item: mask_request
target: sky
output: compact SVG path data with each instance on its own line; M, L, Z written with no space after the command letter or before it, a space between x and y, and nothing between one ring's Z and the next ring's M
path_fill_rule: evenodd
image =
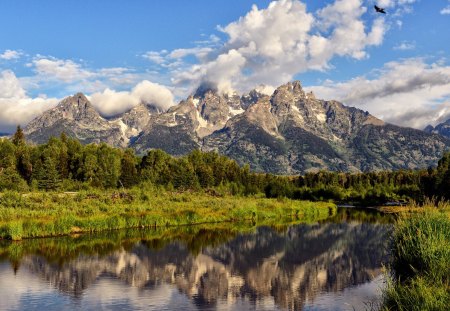
M436 124L450 118L450 0L282 0L276 1L250 0L163 0L77 0L1 0L0 5L0 112L0 132L10 132L19 124L24 125L42 112L54 106L63 98L79 91L87 94L98 111L105 117L118 115L145 100L166 109L186 97L202 84L214 85L219 91L244 93L256 88L269 94L280 84L299 79L305 89L314 91L317 98L334 99L369 112L390 123L422 129L429 124ZM373 4L385 8L387 14L376 13Z

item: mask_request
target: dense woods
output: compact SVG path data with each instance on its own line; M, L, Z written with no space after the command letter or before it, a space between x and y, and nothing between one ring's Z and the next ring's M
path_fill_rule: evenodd
M103 143L83 145L78 141L63 134L58 138L52 138L45 144L36 146L28 144L22 131L19 126L12 139L0 139L0 191L9 190L19 191L46 190L55 190L74 191L92 188L129 188L144 182L163 187L169 190L196 190L207 189L237 195L246 195L264 193L266 197L286 197L296 199L319 200L330 200L358 204L372 204L401 199L421 201L428 197L443 198L450 199L450 153L445 154L436 167L424 170L415 170L383 171L363 173L350 173L321 171L300 176L279 176L268 174L250 172L248 166L240 167L235 161L213 152L194 151L183 157L173 157L160 150L150 150L143 156L137 156L131 148L125 150L111 147Z

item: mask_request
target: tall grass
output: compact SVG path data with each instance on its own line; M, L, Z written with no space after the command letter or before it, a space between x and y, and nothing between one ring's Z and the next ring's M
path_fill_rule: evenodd
M384 293L384 310L449 310L450 306L450 219L448 214L449 204L440 203L437 207L425 207L423 213L417 213L401 217L397 222L393 238L392 249L392 262L391 266L392 278Z
M78 193L37 192L23 195L11 192L0 196L0 238L18 240L24 238L64 235L72 233L120 229L125 228L170 226L231 221L235 222L244 221L249 221L257 223L273 223L279 221L315 221L323 219L336 213L336 208L334 204L317 202L299 201L284 199L269 199L253 197L223 196L219 197L202 193L176 193L155 189L134 188L126 192L100 191L82 191Z

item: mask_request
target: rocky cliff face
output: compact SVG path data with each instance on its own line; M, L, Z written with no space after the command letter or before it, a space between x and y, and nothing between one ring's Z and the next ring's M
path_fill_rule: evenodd
M250 164L252 170L286 174L295 174L319 170L360 171L407 168L424 168L435 163L450 146L450 140L436 134L436 128L426 132L387 124L362 110L346 106L336 101L327 101L316 99L313 93L305 93L299 81L279 86L271 96L264 95L254 90L243 96L235 94L219 94L212 89L200 88L195 94L164 112L153 109L143 103L113 120L104 120L81 93L62 101L58 106L32 121L24 130L29 140L39 143L45 142L52 135L57 136L62 130L86 143L104 141L116 146L128 146L143 154L149 149L160 148L173 155L183 155L195 149L213 150L237 160L241 164Z
M447 138L450 138L450 119L448 119L448 120L444 122L439 124L435 127L429 125L423 130L428 133L432 133L439 134Z
M359 109L347 107L336 101L325 101L316 99L313 94L307 94L303 91L299 82L294 82L279 87L271 97L262 96L241 115L230 120L221 131L217 131L205 138L203 149L208 150L215 150L237 160L242 164L249 163L254 170L277 173L294 174L323 169L350 171L361 171L385 169L412 168L426 167L435 164L437 160L450 145L449 141L436 135L431 135L418 130L390 125Z
M239 96L220 95L216 92L212 90L203 90L189 97L178 105L170 108L167 112L153 116L137 139L133 142L132 146L140 153L142 153L149 149L158 148L162 149L174 155L181 155L193 150L202 148L203 144L202 139L223 128L228 120L233 117L244 112Z
M45 112L40 116L31 121L25 128L24 132L28 140L38 143L45 143L51 136L58 136L64 131L68 136L77 138L83 143L97 143L104 142L116 146L124 146L128 145L123 132L123 127L119 121L109 121L102 118L89 101L82 93L78 93L73 96L68 97L63 100L54 108Z

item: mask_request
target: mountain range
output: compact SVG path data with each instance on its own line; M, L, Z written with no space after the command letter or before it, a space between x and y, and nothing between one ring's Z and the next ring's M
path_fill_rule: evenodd
M434 127L430 125L427 126L424 130L425 132L439 134L450 139L450 119L446 120L446 121L439 124Z
M444 152L450 148L450 140L437 133L436 129L424 131L389 124L360 109L346 106L339 102L316 99L313 93L306 93L298 80L280 86L269 96L254 90L241 96L236 94L221 94L212 88L200 88L191 96L164 112L150 103L142 103L128 111L113 118L105 119L98 113L85 95L78 93L63 100L54 108L45 112L30 122L24 129L28 141L44 144L50 136L59 136L62 131L86 144L104 142L119 147L131 147L140 155L151 149L158 148L176 156L185 154L195 149L218 152L236 160L240 165L248 164L255 171L285 174L296 174L319 170L348 171L354 172L387 169L416 169L435 165Z

